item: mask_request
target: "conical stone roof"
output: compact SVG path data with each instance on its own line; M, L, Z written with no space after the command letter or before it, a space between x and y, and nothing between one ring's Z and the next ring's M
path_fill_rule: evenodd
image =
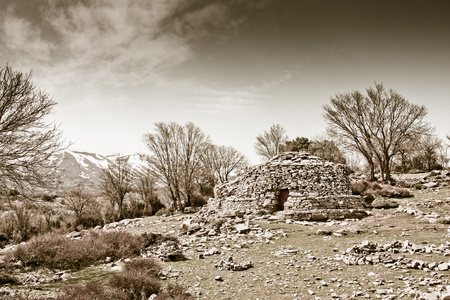
M286 215L298 214L300 212L306 213L310 215L314 212L327 213L326 219L331 218L336 219L331 215L336 213L340 210L345 210L347 214L352 210L364 210L364 200L359 196L352 195L347 169L344 165L333 163L307 153L287 152L274 157L267 162L247 169L244 173L238 176L234 180L215 187L215 199L210 199L208 206L214 210L242 211L248 214L253 214L262 210L273 211L283 209ZM287 190L289 195L280 209L280 193ZM299 219L307 219L306 216ZM342 213L345 217L349 217ZM329 209L331 214L328 214Z

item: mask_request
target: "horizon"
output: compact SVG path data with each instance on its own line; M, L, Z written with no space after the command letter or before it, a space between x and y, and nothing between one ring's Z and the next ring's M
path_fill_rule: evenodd
M127 155L147 151L142 140L144 134L154 132L154 122L194 123L216 144L234 147L246 156L253 165L261 162L253 148L257 135L269 129L272 124L281 124L286 130L289 138L306 137L311 140L325 133L326 123L322 117L323 107L335 95L373 87L375 82L382 82L387 89L393 89L412 103L426 106L428 110L427 120L442 140L450 132L448 120L450 87L448 83L450 76L450 20L446 15L450 7L445 1L338 1L228 1L148 1L136 0L125 1L59 2L51 1L3 0L5 9L0 14L0 66L10 64L13 69L27 73L33 70L32 80L36 87L50 94L57 103L48 119L58 124L68 140L76 142L69 149L108 156L117 153Z

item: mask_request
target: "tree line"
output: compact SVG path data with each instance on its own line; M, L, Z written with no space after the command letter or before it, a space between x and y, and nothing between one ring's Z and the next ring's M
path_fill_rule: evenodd
M413 104L392 89L387 90L382 84L375 83L375 88L367 88L365 94L358 91L335 95L324 108L323 116L327 123L327 138L313 140L303 137L288 139L285 129L277 123L256 137L255 152L266 160L284 151L305 151L336 163L345 163L349 153L356 153L364 159L371 180L375 180L378 172L380 181L387 182L392 181L391 171L407 172L413 169L428 170L441 167L448 161L444 142L436 137L432 128L425 120L427 112L426 106ZM182 125L172 122L157 122L153 133L144 134L143 140L149 152L140 156L147 163L142 169L133 170L125 158L118 158L102 173L101 186L104 197L110 200L112 206L117 208L119 218L123 217L123 203L131 191L137 193L150 206L156 203L156 189L163 190L172 207L179 210L189 206L200 204L213 195L213 186L227 181L248 165L247 158L233 147L214 145L206 134L192 122ZM25 192L36 186L50 186L56 179L54 154L65 148L61 133L56 125L44 121L56 103L49 95L36 88L31 81L31 74L13 70L8 65L0 70L0 192L7 194L14 190ZM74 194L73 199L84 197Z

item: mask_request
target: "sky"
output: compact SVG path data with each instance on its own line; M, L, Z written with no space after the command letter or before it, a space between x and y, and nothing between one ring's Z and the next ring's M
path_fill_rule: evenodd
M395 90L411 102L428 107L427 119L442 139L450 130L450 1L382 0L308 0L71 0L0 0L0 68L8 64L14 69L32 73L34 84L51 95L58 102L48 120L59 125L72 149L108 155L147 152L142 135L154 132L154 122L196 123L215 144L232 146L247 156L252 163L260 162L254 151L255 137L275 124L282 125L291 139L298 136L313 139L324 135L327 125L323 117L323 107L334 95L373 87L375 82L382 82L386 88Z

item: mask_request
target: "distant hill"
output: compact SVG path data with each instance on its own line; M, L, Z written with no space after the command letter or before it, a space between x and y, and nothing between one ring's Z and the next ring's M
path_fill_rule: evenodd
M58 189L63 191L71 189L79 185L82 185L91 190L98 190L100 181L100 175L103 168L107 168L109 164L113 162L116 157L114 156L104 156L99 154L80 151L66 150L57 155L55 158L57 161L57 170L60 176L60 184ZM139 158L138 154L126 156L133 167L143 166L144 162Z

